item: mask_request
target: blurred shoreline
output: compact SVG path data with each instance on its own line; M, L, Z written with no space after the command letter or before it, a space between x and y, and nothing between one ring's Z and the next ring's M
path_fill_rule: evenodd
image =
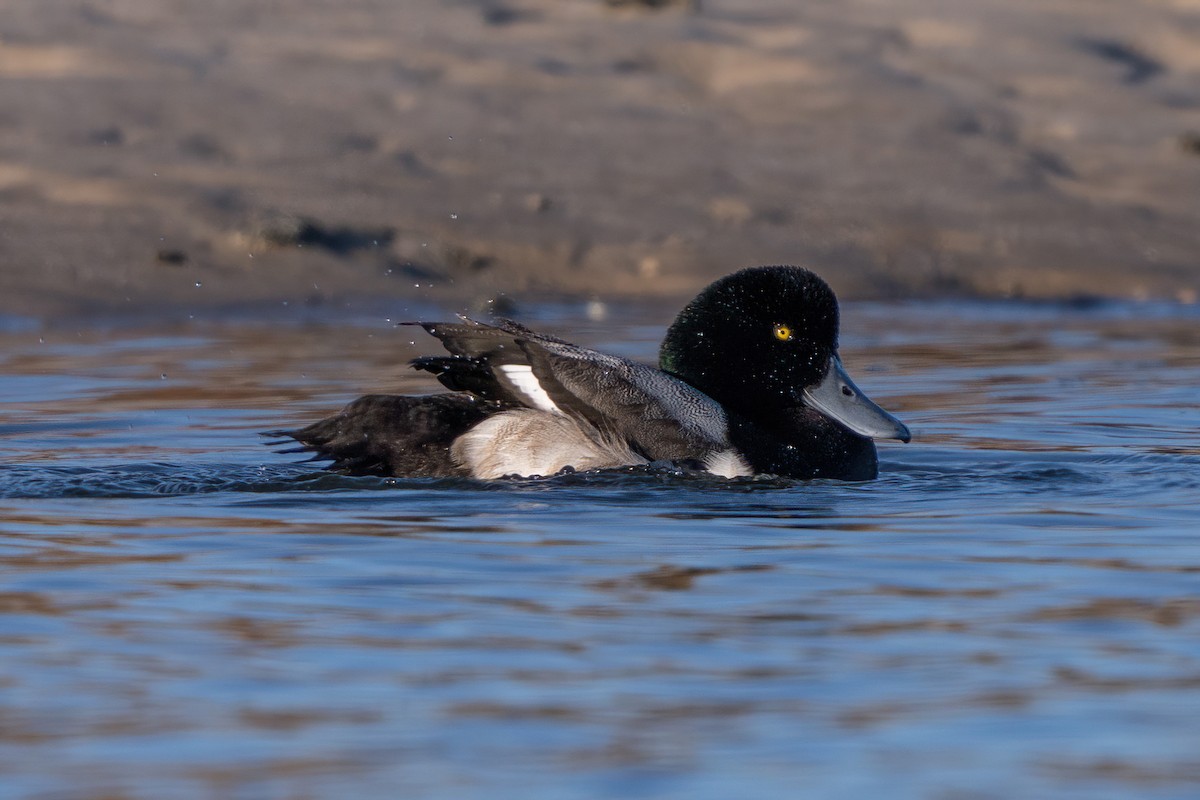
M737 267L798 262L822 273L844 298L960 297L1141 298L1196 303L1200 280L1200 1L1148 0L1130 3L912 0L796 4L787 0L612 5L598 0L295 0L283 6L236 2L96 0L75 5L13 0L0 35L0 314L39 319L212 312L221 308L356 302L475 307L492 298L676 298Z

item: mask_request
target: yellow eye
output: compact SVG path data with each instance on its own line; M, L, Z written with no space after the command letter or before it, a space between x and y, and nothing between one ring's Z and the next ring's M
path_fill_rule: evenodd
M793 332L791 328L784 324L776 324L773 329L773 333L775 338L780 341L790 341L793 337Z

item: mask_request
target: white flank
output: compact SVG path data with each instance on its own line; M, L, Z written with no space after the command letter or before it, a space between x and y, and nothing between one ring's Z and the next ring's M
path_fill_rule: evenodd
M704 458L703 462L706 469L713 474L728 478L741 477L748 477L754 474L750 466L737 451L731 449L711 453Z
M562 414L531 409L516 409L489 417L458 438L452 446L451 453L455 461L468 469L472 476L484 479L494 479L512 475L527 476L552 476L567 467L583 470L600 469L647 463L645 459L629 450L622 442L608 443L595 440L574 420Z
M499 371L515 391L530 403L533 407L543 411L563 413L544 390L528 365L509 364L499 366Z

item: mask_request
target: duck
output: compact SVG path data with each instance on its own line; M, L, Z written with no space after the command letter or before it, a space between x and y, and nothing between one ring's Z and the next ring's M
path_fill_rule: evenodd
M666 331L656 367L579 346L501 317L485 323L461 315L455 322L411 322L438 340L447 354L422 356L409 362L414 369L430 373L450 392L423 396L376 394L359 397L333 416L283 434L337 473L397 477L465 477L489 480L663 464L731 479L767 475L796 479L872 480L879 474L875 439L912 440L909 428L869 399L848 376L838 352L839 308L834 292L820 276L803 267L779 265L745 268L714 281L685 306Z

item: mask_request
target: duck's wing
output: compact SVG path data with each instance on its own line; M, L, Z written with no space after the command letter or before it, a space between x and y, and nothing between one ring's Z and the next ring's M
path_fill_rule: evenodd
M465 318L455 323L417 323L438 339L453 356L436 361L419 358L414 366L436 372L442 383L452 388L460 387L489 399L515 400L525 407L563 414L586 422L606 436L620 438L651 460L699 459L729 447L727 418L723 408L705 394L655 368L585 348L531 330L515 322L502 319L488 325Z
M548 411L557 410L533 376L528 359L514 335L499 327L461 317L459 322L424 322L402 323L408 325L418 325L440 340L451 356L427 356L414 359L409 363L413 368L433 373L443 385L454 391L460 391L516 407L528 407ZM538 335L514 323L510 324L528 335Z
M464 392L507 407L519 408L526 405L525 399L515 390L502 383L485 359L462 356L424 356L409 361L412 368L433 373L444 386L455 392Z

